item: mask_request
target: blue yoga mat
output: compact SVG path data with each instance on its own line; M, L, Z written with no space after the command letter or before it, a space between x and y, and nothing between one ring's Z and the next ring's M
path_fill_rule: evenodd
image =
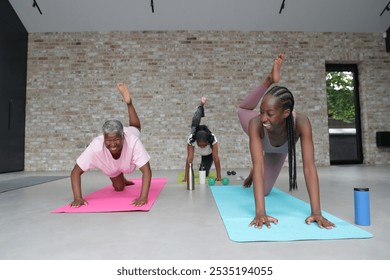
M310 205L307 203L292 196L287 193L275 188L272 191L265 199L267 214L278 219L278 225L271 223L271 228L264 227L260 229L248 226L255 216L255 209L253 193L253 188L244 188L241 186L210 186L211 190L230 239L237 242L274 241L322 240L362 238L372 238L372 234L356 226L323 211L322 212L323 216L334 223L337 227L330 230L319 228L315 222L310 225L305 224L305 219L310 215Z

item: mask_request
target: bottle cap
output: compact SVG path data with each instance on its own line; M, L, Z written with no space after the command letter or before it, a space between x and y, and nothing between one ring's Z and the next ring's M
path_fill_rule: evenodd
M354 191L369 191L369 188L360 188L356 187L355 189L354 187Z

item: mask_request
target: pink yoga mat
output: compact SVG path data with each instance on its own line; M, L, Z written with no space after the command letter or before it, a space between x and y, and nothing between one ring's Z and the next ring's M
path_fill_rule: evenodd
M137 211L149 211L166 183L167 179L165 178L152 178L151 184L149 192L148 203L145 205L138 207L131 204L133 200L139 197L141 189L142 178L132 178L131 180L136 184L125 187L124 191L120 192L116 192L111 185L102 188L84 197L87 201L88 205L84 205L78 208L71 208L68 204L52 211L52 213L81 213L104 212L114 212Z

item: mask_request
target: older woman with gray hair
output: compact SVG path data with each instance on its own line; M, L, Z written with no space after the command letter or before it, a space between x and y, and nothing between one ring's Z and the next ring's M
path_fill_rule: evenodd
M152 174L149 162L150 157L139 138L141 127L139 118L133 105L131 95L126 84L120 83L116 85L123 98L123 101L127 104L129 119L129 127L124 127L120 121L116 120L109 120L104 123L102 129L103 134L95 138L77 160L75 165L71 173L71 182L74 199L70 204L71 207L79 207L83 205L88 205L88 202L83 198L81 188L81 175L85 172L92 169L99 169L111 179L113 187L115 191L123 191L126 186L134 184L125 178L124 173L128 174L133 172L137 167L142 173L142 187L140 196L132 201L133 205L140 206L147 204Z

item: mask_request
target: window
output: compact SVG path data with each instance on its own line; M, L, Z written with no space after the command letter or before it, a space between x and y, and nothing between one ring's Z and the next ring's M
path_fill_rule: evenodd
M326 71L327 98L328 112L329 141L330 147L330 165L342 164L363 163L363 158L361 140L360 115L358 72L357 65L347 64L326 64Z

